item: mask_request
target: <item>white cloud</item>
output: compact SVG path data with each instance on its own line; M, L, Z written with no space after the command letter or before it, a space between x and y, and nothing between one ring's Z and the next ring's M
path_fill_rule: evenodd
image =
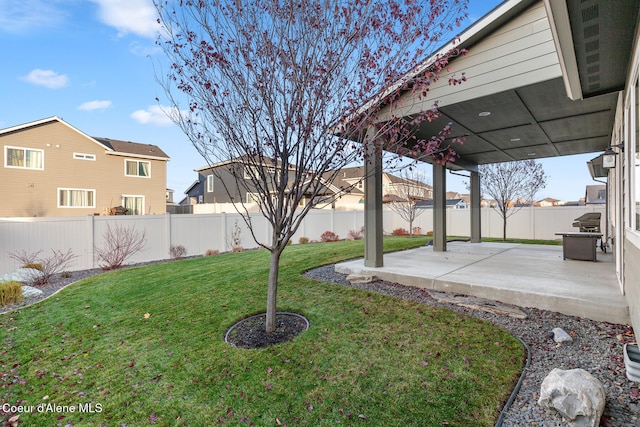
M130 33L149 38L155 38L160 28L157 22L157 12L152 0L91 0L99 6L98 17L105 24L117 28L119 37Z
M110 107L112 103L112 102L107 100L103 101L95 100L93 101L89 101L84 103L77 107L77 109L87 111L91 111L105 109Z
M32 84L42 86L53 89L58 88L64 87L68 84L69 80L67 76L63 74L59 74L51 70L34 69L27 75L22 77L22 80Z
M40 30L46 28L57 27L63 24L66 19L66 13L60 8L56 7L56 2L39 0L0 0L0 30L16 33L24 33L29 31Z
M173 108L154 105L149 107L145 110L138 110L132 113L131 116L132 118L142 124L150 124L162 126L165 126L173 124L173 122L169 116L175 110L171 109Z

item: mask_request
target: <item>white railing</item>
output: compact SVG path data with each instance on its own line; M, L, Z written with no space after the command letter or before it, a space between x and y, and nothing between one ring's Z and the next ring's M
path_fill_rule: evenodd
M42 217L0 218L0 275L13 271L21 265L9 255L21 251L32 253L40 250L43 256L50 254L52 249L66 251L71 249L76 256L70 270L77 270L99 267L94 255L94 248L104 248L104 236L108 225L114 226L119 224L146 233L146 247L130 259L129 264L170 258L170 246L181 245L187 249L187 256L202 255L208 250L229 251L232 245L231 236L236 227L240 228L240 244L246 249L258 247L239 214L208 214L120 216ZM604 206L524 208L508 219L507 236L515 238L556 239L555 232L577 230L571 226L574 219L588 212L601 212L604 227ZM300 237L306 237L312 241L319 240L322 233L329 230L346 239L350 231L360 230L364 223L363 211L346 211L314 210L307 215L292 241L297 244ZM470 209L447 209L447 235L466 236L470 235ZM482 235L488 237L502 237L502 220L492 208L481 209ZM254 235L261 241L268 242L270 238L270 225L259 213L252 217ZM384 210L384 231L388 234L399 228L408 229L408 224L393 211ZM426 210L413 224L425 233L432 230L433 218L432 210Z

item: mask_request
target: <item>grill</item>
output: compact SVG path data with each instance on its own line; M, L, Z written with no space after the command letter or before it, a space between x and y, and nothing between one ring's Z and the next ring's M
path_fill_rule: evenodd
M601 213L587 213L575 219L572 225L574 227L579 227L579 232L593 232L600 233L600 225Z

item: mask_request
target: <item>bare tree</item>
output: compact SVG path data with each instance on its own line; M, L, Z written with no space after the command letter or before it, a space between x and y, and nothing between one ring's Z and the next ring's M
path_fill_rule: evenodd
M521 208L523 203L533 203L535 194L546 186L547 177L541 164L532 159L520 161L500 163L489 165L481 165L479 169L482 193L487 194L497 202L494 207L503 219L503 240L506 240L507 232L507 219Z
M255 241L271 253L267 302L266 333L274 331L279 259L288 242L320 195L326 194L326 184L342 167L362 158L370 143L378 146L381 136L396 153L431 156L440 161L453 161L456 152L444 144L449 128L429 139L421 140L414 135L415 124L438 116L436 104L409 120L386 113L384 122L377 119L380 107L400 107L401 94L412 92L425 99L429 87L452 56L462 53L455 48L429 62L421 62L433 52L442 34L453 29L466 15L467 0L420 1L356 0L245 0L191 1L155 0L162 29L158 42L168 57L170 68L165 77L158 77L172 106L170 115L210 165L230 164L226 171L236 178L232 186L219 179L246 223ZM253 232L252 220L243 200L237 197L248 192L260 194L259 210L273 228L270 239L266 242ZM464 80L464 76L454 77L448 83L457 84Z
M417 206L419 202L432 198L432 194L430 194L430 189L423 174L415 169L404 169L393 184L389 192L389 207L402 218L409 223L409 235L414 236L413 225L416 218L425 211Z

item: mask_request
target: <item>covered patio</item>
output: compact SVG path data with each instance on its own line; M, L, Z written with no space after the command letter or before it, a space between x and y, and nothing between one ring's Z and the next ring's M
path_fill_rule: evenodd
M449 242L447 252L435 251L432 245L401 252L385 254L385 267L366 267L361 260L353 260L336 265L336 271L341 273L374 275L380 279L431 290L471 295L521 307L531 307L595 320L621 324L630 323L628 305L620 290L615 272L615 264L611 253L597 252L597 262L563 260L562 246L497 243Z

